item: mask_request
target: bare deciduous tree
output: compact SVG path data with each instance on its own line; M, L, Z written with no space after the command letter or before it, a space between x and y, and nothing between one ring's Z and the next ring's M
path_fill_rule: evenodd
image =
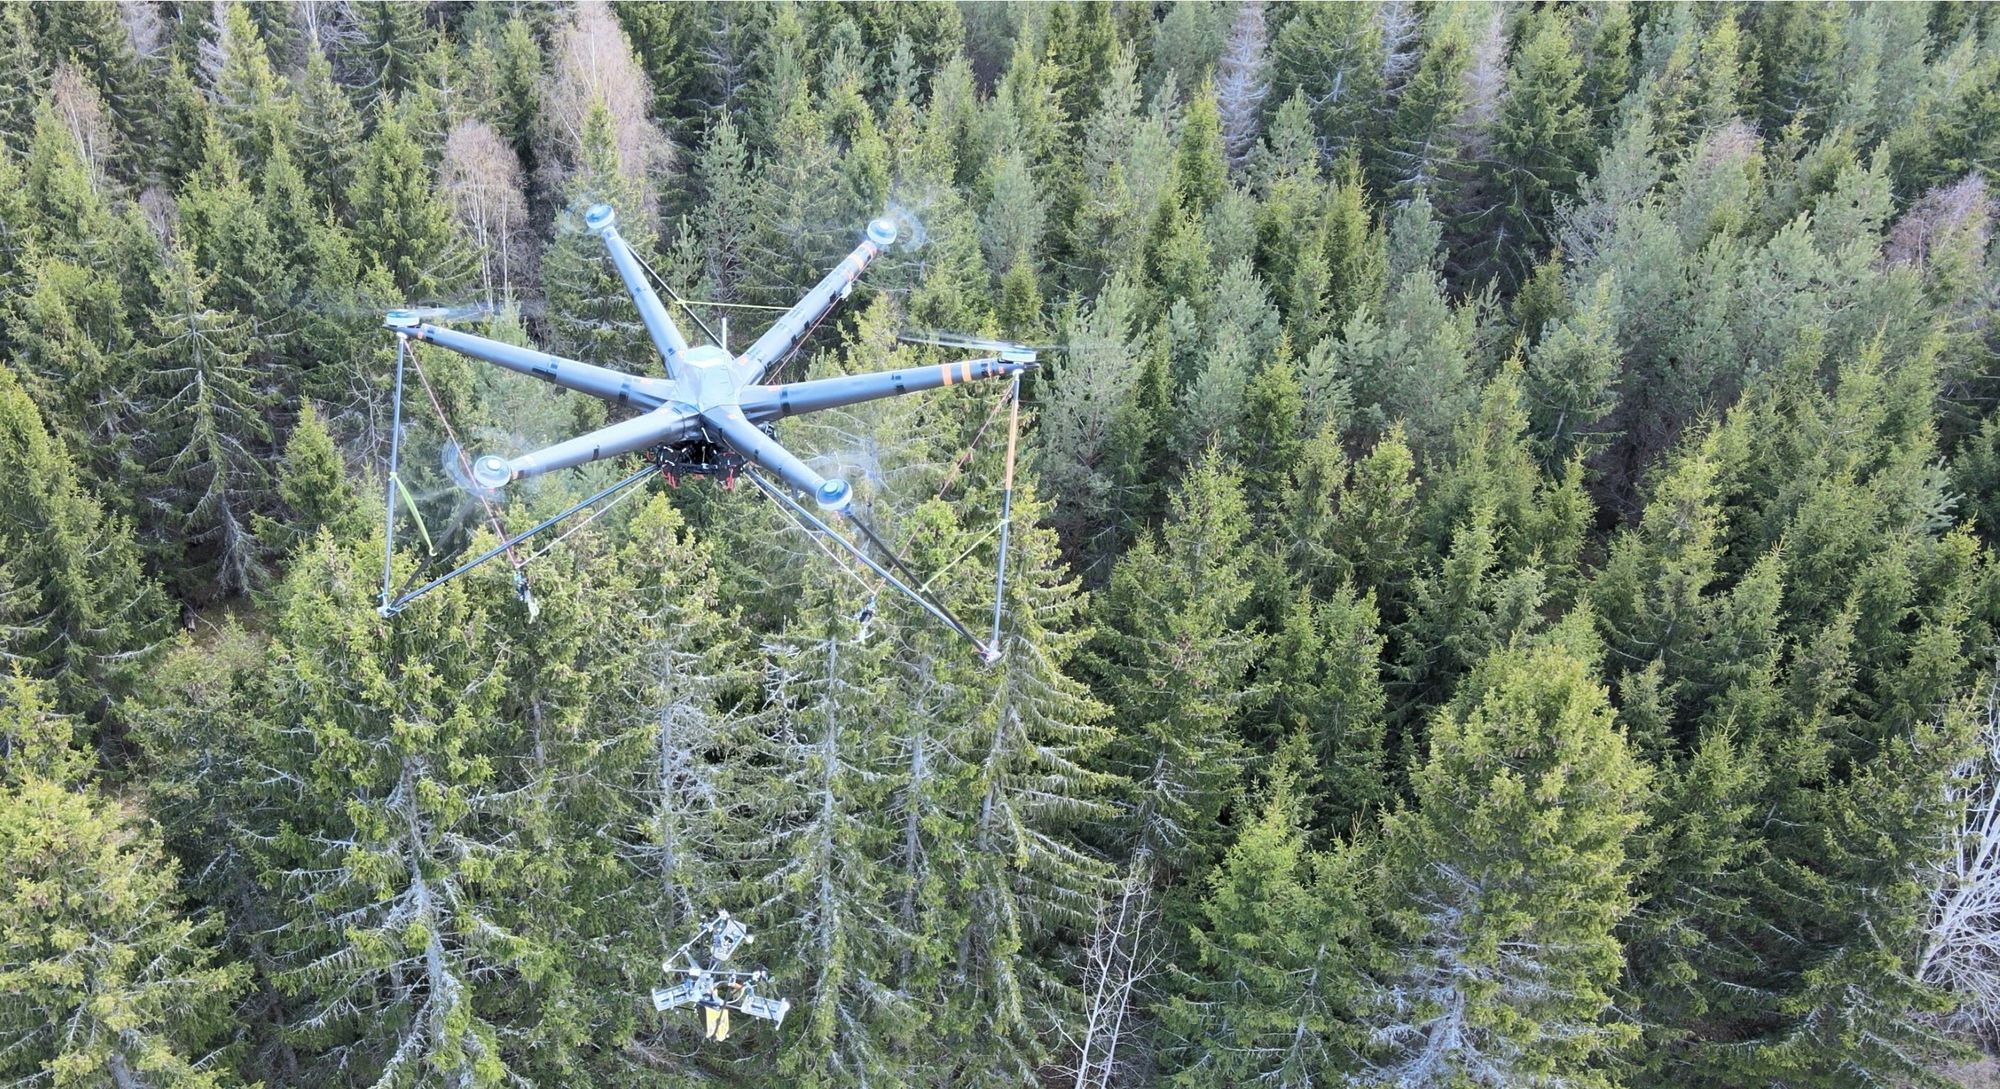
M1989 685L1982 730L1983 752L1954 778L1963 785L1947 803L1963 806L1963 814L1951 847L1940 854L1935 870L1926 947L1918 968L1919 979L1955 994L1961 1003L1945 1020L1949 1026L1972 1033L1989 1042L2000 1042L2000 673Z
M157 53L166 45L167 37L165 26L156 3L151 0L120 0L118 5L119 15L134 50L142 57L150 57Z
M1120 1082L1121 1063L1130 1063L1131 1055L1120 1058L1121 1045L1132 1028L1135 1001L1147 980L1159 969L1156 910L1151 895L1156 876L1150 857L1142 848L1112 899L1100 905L1096 930L1083 955L1083 990L1086 1006L1077 1037L1070 1042L1077 1049L1071 1084L1076 1089L1106 1089Z
M635 192L648 193L647 177L671 164L671 147L665 135L649 119L651 93L648 80L635 59L629 41L606 4L597 2L580 4L573 22L556 31L551 48L552 58L542 96L542 107L536 135L540 148L539 158L556 170L573 169L581 152L586 121L594 104L601 101L610 112L622 173Z
M1975 253L1983 253L1991 232L1993 211L1983 176L1973 172L1955 183L1934 188L1918 201L1896 222L1884 246L1884 259L1893 264L1905 264L1927 271L1939 250L1967 246Z
M483 121L467 120L452 126L443 149L443 184L455 214L480 259L482 293L489 305L512 295L513 284L526 273L523 264L530 252L521 164L513 150L493 126Z
M102 192L106 163L114 147L116 136L104 98L86 74L74 64L64 63L57 66L50 84L50 99L58 116L72 136L80 157L88 169L93 188Z
M1496 8L1491 10L1483 28L1476 24L1470 29L1473 42L1472 57L1463 77L1465 107L1455 122L1462 133L1463 155L1470 160L1483 160L1490 156L1491 146L1490 128L1497 116L1504 89L1506 74L1507 37L1501 11Z

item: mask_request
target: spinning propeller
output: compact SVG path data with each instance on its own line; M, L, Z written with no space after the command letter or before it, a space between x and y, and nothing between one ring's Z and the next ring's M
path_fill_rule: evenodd
M1030 345L1004 340L980 338L955 333L934 331L921 333L901 334L896 338L904 343L924 344L963 349L989 354L1009 362L1034 364L1039 352L1054 349L1052 345Z

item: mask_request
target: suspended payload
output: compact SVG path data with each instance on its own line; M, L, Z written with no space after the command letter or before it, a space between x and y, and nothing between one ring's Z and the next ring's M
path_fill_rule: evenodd
M729 1039L733 1011L780 1026L790 1007L789 1000L757 994L757 987L770 983L767 971L731 969L725 966L739 947L753 941L746 927L726 911L719 911L690 940L662 963L663 972L676 982L652 991L653 1007L662 1013L696 1007L702 1011L705 1039L719 1042ZM693 954L706 938L708 947L708 964L702 965Z
M587 521L601 515L634 485L654 476L720 476L730 483L742 473L811 536L839 550L838 561L878 594L885 587L903 595L969 641L987 662L998 660L1021 378L1039 365L1036 348L1004 342L932 337L922 342L982 350L975 358L874 373L795 382L765 380L852 290L865 268L899 237L898 224L885 216L869 223L857 247L740 355L711 333L712 345L690 345L652 287L658 276L618 233L614 211L601 203L586 210L583 225L603 241L644 323L664 369L664 377L641 376L504 343L439 324L454 312L431 309L391 309L383 322L398 341L395 417L392 427L381 616L393 617L420 597L502 554L516 567L515 591L533 612L534 603L517 546L588 509ZM928 592L927 585L853 510L853 488L846 479L824 477L774 438L778 419L921 391L998 378L1011 379L1006 395L1011 406L991 631L983 638ZM473 485L502 543L420 586L392 590L394 536L399 500L415 514L415 505L398 476L405 361L412 364L442 422L442 407L416 357L418 345L432 345L637 411L630 417L530 453L469 456L459 449L456 471ZM521 534L507 534L492 499L515 482L609 458L635 454L646 460L638 471Z

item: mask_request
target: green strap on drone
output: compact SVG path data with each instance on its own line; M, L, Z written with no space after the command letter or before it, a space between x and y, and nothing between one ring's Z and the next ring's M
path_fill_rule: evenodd
M437 550L425 523L421 517L420 509L415 499L398 473L392 471L389 475L390 482L401 496L421 536L428 554L434 558L437 554Z

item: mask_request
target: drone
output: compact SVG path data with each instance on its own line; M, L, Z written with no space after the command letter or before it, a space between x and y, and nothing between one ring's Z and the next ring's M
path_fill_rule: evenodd
M662 963L662 971L670 977L681 977L681 982L651 991L654 1009L663 1012L697 1006L703 1011L704 1038L717 1042L726 1041L730 1034L730 1016L733 1011L780 1026L791 1006L788 1000L757 995L756 986L770 982L769 973L761 969L739 970L722 967L739 947L754 940L744 924L720 910L690 940ZM710 964L703 966L694 960L693 949L708 938Z
M596 203L582 215L584 227L602 240L642 319L664 369L664 377L638 375L501 342L439 324L460 313L437 309L388 310L383 325L398 337L397 419L392 436L387 536L393 549L403 358L417 344L432 345L630 409L638 414L548 447L510 457L495 453L464 459L465 472L483 502L519 481L636 452L646 456L646 468L525 533L504 539L500 547L413 591L391 595L387 555L380 613L388 619L422 595L521 542L573 513L651 475L722 476L730 485L741 471L807 530L847 552L886 584L907 596L974 644L989 663L999 658L998 585L992 638L983 640L919 587L922 583L853 511L854 489L846 479L824 476L776 440L773 427L780 419L906 394L995 379L1012 379L1013 431L1018 433L1020 377L1039 366L1036 347L947 335L902 338L911 341L987 352L981 357L895 370L793 382L766 381L837 304L851 294L863 270L898 239L898 224L887 216L870 221L859 244L745 351L735 355L688 309L715 344L690 345L647 278L659 279L619 233L613 208ZM833 529L830 520L851 524L875 548L873 556ZM1004 584L1007 513L1000 522L1000 583ZM1010 433L1005 507L1010 510L1014 435ZM534 609L517 560L515 590Z

